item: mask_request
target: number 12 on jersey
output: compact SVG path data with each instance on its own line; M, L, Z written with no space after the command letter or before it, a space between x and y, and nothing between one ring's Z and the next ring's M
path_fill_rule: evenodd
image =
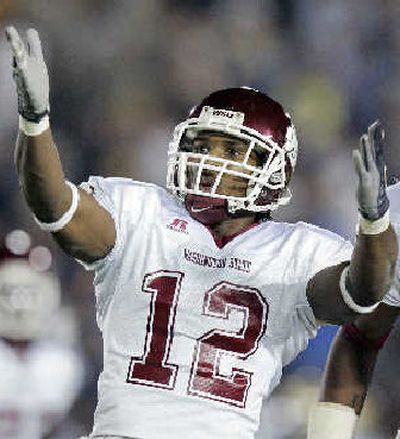
M222 355L233 355L243 360L256 352L260 340L265 331L268 310L268 306L261 294L257 289L225 282L220 282L205 293L202 315L216 318L216 327L219 320L229 320L232 309L243 312L243 324L239 331L232 332L216 329L210 330L197 339L191 370L191 374L187 389L187 394L219 401L240 407L245 406L248 391L251 385L251 372L233 367L231 377L220 374L220 364ZM137 384L173 390L179 367L168 362L169 354L173 339L176 310L184 273L165 270L145 275L142 290L152 295L147 322L144 354L140 357L132 357L128 370L127 383Z

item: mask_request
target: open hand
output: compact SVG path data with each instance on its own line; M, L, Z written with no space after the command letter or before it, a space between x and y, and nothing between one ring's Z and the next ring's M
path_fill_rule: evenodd
M12 26L6 28L5 32L13 57L13 77L17 86L18 102L18 112L27 120L34 122L38 122L49 113L49 81L47 67L44 61L39 36L35 29L29 29L26 33L27 45L22 41L16 29Z
M360 148L357 150L353 150L353 160L355 168L359 178L358 191L357 189L358 208L362 216L366 219L372 221L376 220L384 216L389 207L389 201L386 192L386 166L384 156L384 132L378 120L368 127L368 133L361 136L360 143Z

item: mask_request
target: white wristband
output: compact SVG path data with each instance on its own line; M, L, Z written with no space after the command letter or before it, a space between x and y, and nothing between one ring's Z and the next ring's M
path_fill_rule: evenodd
M390 224L390 220L389 209L388 209L382 218L372 221L368 220L364 218L360 215L359 220L359 226L358 231L365 235L374 235L382 233L387 230Z
M19 128L22 132L28 136L37 136L41 134L45 131L50 127L49 116L47 115L42 118L38 123L30 121L24 118L20 115L19 116Z
M343 300L348 307L357 313L362 314L368 314L374 311L378 307L381 302L379 301L373 305L369 306L361 306L355 303L349 292L347 291L346 284L346 278L347 278L350 266L348 264L343 270L341 274L340 281L340 289L342 296Z
M72 183L68 181L64 182L71 188L72 194L72 199L70 208L56 221L51 223L47 223L40 221L34 214L33 216L34 220L39 226L41 230L51 232L56 232L62 230L72 219L78 207L79 203L80 195L77 187Z
M308 423L307 439L351 439L353 436L358 418L353 408L337 403L325 402L320 402L312 408L309 414Z

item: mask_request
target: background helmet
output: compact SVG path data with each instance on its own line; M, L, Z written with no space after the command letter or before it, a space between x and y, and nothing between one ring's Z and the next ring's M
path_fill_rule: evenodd
M298 147L295 129L290 117L283 109L281 105L260 91L245 87L220 90L212 93L190 112L188 119L176 126L168 155L167 189L183 201L188 193L227 200L228 211L232 213L239 210L246 210L256 212L263 212L276 209L280 205L287 204L291 197L288 184L296 163ZM241 163L228 160L209 155L192 152L185 145L200 131L220 132L237 138L245 142L248 147L247 153ZM223 176L231 174L248 180L247 194L241 197L218 193L218 188ZM203 171L212 171L216 177L211 192L202 191L199 184ZM253 148L261 159L259 165L251 166L248 161ZM195 183L189 184L189 172L196 174Z
M60 304L61 293L58 278L49 269L51 265L51 255L49 250L42 246L31 248L29 235L20 229L7 234L4 245L0 250L0 337L17 341L37 339L43 335L44 331Z

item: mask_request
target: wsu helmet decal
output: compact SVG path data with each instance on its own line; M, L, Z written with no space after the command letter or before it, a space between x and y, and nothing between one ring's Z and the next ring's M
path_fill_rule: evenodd
M228 211L232 213L242 210L257 212L266 212L288 203L291 197L288 184L296 163L298 147L295 129L290 117L283 109L280 104L258 90L244 87L216 91L204 99L200 104L191 110L188 119L176 126L169 150L167 188L182 201L190 194L226 200ZM217 132L237 138L244 142L248 148L243 160L238 162L192 151L186 146L200 131ZM248 184L246 196L241 197L218 193L218 187L224 175L229 174L246 179ZM213 172L215 178L211 189L208 193L199 188L203 172ZM249 156L254 149L260 159L257 166L249 165ZM189 179L189 174L196 176Z

